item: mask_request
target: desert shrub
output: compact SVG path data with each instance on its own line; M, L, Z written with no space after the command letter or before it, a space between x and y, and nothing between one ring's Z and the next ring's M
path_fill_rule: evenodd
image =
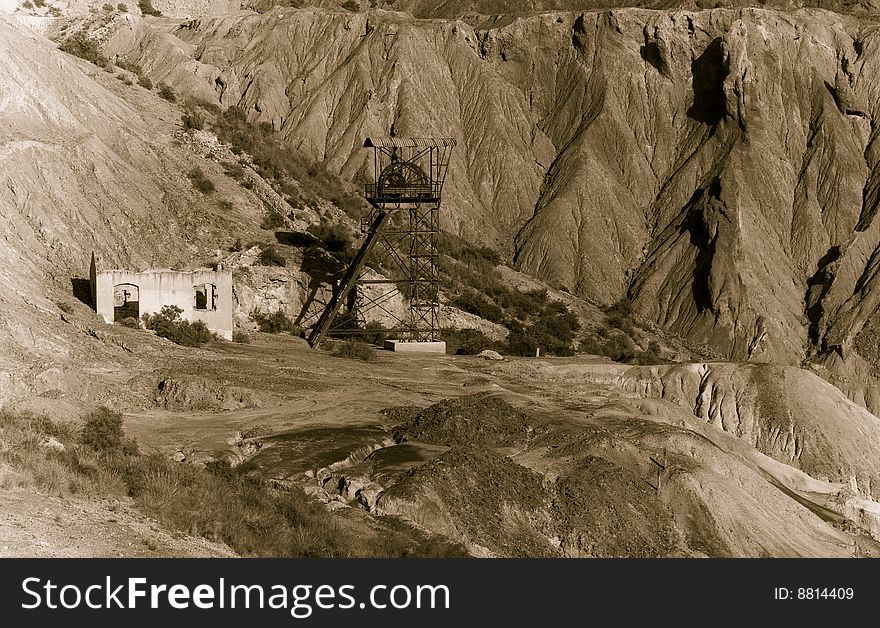
M138 5L142 14L152 16L162 16L161 12L155 9L152 4L150 0L139 0Z
M190 171L188 175L194 188L203 194L210 194L216 191L216 186L199 167L195 167Z
M260 226L263 229L271 231L277 230L286 225L284 217L279 213L273 209L265 214Z
M557 356L570 356L575 354L572 345L574 338L574 334L579 328L579 322L576 316L567 310L563 303L547 307L538 314L525 323L515 320L507 320L506 325L510 331L507 340L506 352L512 355L534 356L537 348L541 348L543 354L549 354Z
M200 111L193 109L187 109L182 116L182 123L185 130L203 130L206 122L204 116Z
M42 8L46 6L46 4L45 0L33 0L33 4L38 8Z
M117 454L132 455L137 453L137 444L125 437L122 427L122 415L103 407L99 407L89 413L85 418L80 435L80 441L84 444L99 452L107 454Z
M536 349L540 346L536 338L533 337L526 328L517 322L507 322L510 327L504 350L504 353L511 355L528 356L534 356L536 353Z
M469 290L453 298L450 302L452 305L462 310L476 315L484 319L494 322L501 322L504 316L503 310L494 303L476 292Z
M125 317L118 323L123 326L135 329L140 329L139 321L135 318L131 317Z
M163 84L159 86L158 95L162 98L172 103L176 102L176 95L172 88L166 84Z
M64 443L74 438L75 434L69 424L52 422L47 418L42 416L26 414L15 414L0 410L0 431L3 435L2 442L10 444L10 449L0 448L0 455L10 451L24 451L38 448L45 438L52 437Z
M108 65L108 60L101 52L97 43L90 39L83 33L77 33L77 34L65 40L59 47L60 51L79 57L88 61L99 67L104 67Z
M471 267L476 267L488 264L494 267L502 263L499 254L491 248L473 244L457 236L443 231L437 238L437 246L439 254L448 256Z
M632 306L631 302L625 297L604 308L605 324L594 331L595 337L582 339L578 351L610 357L614 361L635 364L660 364L666 362L661 356L661 347L656 341L652 341L645 350L640 349L633 339L637 333Z
M180 319L183 309L172 305L165 305L157 314L144 314L142 318L146 327L160 336L168 339L177 344L185 346L196 347L213 340L213 336L203 321L192 322Z
M331 352L333 356L337 357L361 360L367 362L373 362L378 358L373 347L361 341L355 340L347 340L334 343Z
M268 245L262 245L260 254L258 258L258 264L265 266L275 266L282 267L286 266L287 261L286 259L275 245L270 244Z
M353 0L346 0L340 5L345 9L352 12L360 12L360 5Z
M290 332L294 331L294 322L285 314L283 310L279 310L269 313L264 313L259 310L254 310L251 314L252 320L257 324L259 331L267 333L273 333Z
M230 251L233 252L239 252L243 250L243 244L241 238L236 238L236 239L232 245L231 244Z
M62 14L62 12L58 7L54 6L50 6L48 9L50 16L55 17L60 17Z
M137 76L139 83L143 84L145 80L149 82L145 77L141 66L135 63L127 61L124 59L117 59L116 64L120 69L128 71Z
M127 5L123 3L119 3L116 7L118 11L123 12L128 12L128 7Z
M25 9L32 9L34 8L34 4L29 0L24 0L26 1L22 2L21 7Z
M247 176L245 168L240 163L233 161L225 161L222 165L224 169L224 173L238 182L242 183L247 180Z
M641 354L638 348L630 337L621 333L612 333L605 336L591 337L581 340L578 349L579 352L606 356L615 361L629 363L638 357Z
M322 222L318 225L311 225L306 231L323 243L325 249L334 253L338 253L343 252L353 247L351 235L349 231L344 225L337 223Z
M21 485L33 484L50 493L63 496L69 494L91 494L101 497L116 495L122 498L127 492L118 473L102 464L107 456L79 443L79 434L71 424L53 422L46 418L31 415L0 412L0 442L4 443L0 451L0 462L7 462L17 470L16 482ZM63 450L45 446L49 437L61 443Z
M111 12L115 9L113 5L109 3L106 3L102 5L102 9L106 12Z
M362 196L356 194L342 192L328 199L338 207L343 210L346 215L353 220L358 221L369 211L369 206Z
M63 312L69 314L73 312L73 306L69 303L64 301L56 302L56 306Z
M380 322L372 321L367 323L363 326L363 330L359 335L359 339L364 343L376 345L382 345L387 338L389 333Z
M233 330L232 340L236 343L247 344L251 342L250 336L246 333L242 331L238 330Z
M503 308L506 314L522 321L546 312L550 313L567 311L563 303L550 300L545 289L523 291L506 287L500 284L490 284L487 291L499 306Z
M117 74L117 79L124 83L125 85L129 86L133 85L133 82L131 78L126 74L119 74L118 76Z
M504 285L497 267L501 260L497 253L488 247L475 246L445 232L438 239L438 249L443 255L440 266L447 282L458 290L450 300L451 305L490 321L505 325L509 331L506 343L494 345L478 337L470 338L473 344L465 343L464 352L477 351L475 347L492 348L500 352L515 355L534 355L539 346L544 354L563 356L573 355L574 334L580 326L577 316L570 312L564 302L551 300L546 289L521 290Z
M447 353L461 355L476 355L485 350L489 349L498 351L506 349L498 343L487 336L480 330L470 328L458 329L452 328L442 329L441 335L441 339L447 343L446 349Z
M625 296L611 305L605 308L605 314L606 322L610 327L619 329L629 336L635 335L635 327L633 319L632 303Z

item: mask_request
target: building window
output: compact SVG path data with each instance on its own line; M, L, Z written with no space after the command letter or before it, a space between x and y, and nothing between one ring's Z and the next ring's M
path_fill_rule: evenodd
M194 286L195 296L195 310L216 310L216 286L213 284L204 284L200 285Z

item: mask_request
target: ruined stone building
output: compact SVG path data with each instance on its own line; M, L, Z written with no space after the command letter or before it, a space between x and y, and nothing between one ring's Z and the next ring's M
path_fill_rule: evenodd
M188 271L177 271L165 268L149 269L140 272L118 269L98 270L99 263L93 253L90 270L90 280L92 296L97 312L107 323L118 322L128 317L138 319L144 315L159 312L165 305L173 305L183 309L182 318L191 321L203 321L211 331L228 340L232 340L233 324L232 272L218 265L217 270L199 269Z

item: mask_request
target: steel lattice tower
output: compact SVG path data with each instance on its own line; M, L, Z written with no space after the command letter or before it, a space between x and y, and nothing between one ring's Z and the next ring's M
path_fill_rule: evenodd
M395 320L395 327L386 331L396 332L401 340L428 342L439 340L439 284L437 238L440 231L439 214L442 190L455 140L442 138L367 138L364 146L373 151L373 182L365 185L365 196L372 208L369 216L362 220L361 230L365 237L359 251L335 286L332 296L311 331L308 340L312 347L317 346L326 334L347 335L361 333L370 310L378 308ZM388 302L399 294L403 296L408 306L403 317L388 307ZM380 271L382 278L367 279L365 271L368 260ZM311 306L307 301L300 319L308 322L306 310Z

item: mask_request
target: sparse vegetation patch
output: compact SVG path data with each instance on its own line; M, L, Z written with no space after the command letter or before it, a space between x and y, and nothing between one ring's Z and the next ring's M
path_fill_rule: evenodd
M300 208L321 198L332 201L354 219L359 219L368 206L359 193L351 189L351 184L326 170L324 166L306 157L277 138L273 126L266 123L254 124L248 121L244 112L232 106L217 115L212 128L220 140L230 145L235 154L247 153L251 158L258 173L294 208Z
M81 442L95 450L105 454L119 454L130 455L138 453L136 442L126 438L123 432L121 415L104 407L99 407L87 415L80 435Z
M105 67L109 64L107 59L100 50L96 42L87 37L84 33L80 32L64 40L59 47L60 51L79 57L88 61L99 67Z
M162 84L159 88L158 95L162 98L170 102L176 102L176 95L172 88L166 84Z
M576 316L560 301L551 300L546 290L523 291L505 286L497 269L500 259L497 253L486 247L475 246L449 234L442 234L438 241L438 248L442 255L440 265L442 275L453 292L449 302L454 306L492 322L504 325L509 331L506 343L498 346L484 346L511 355L534 356L539 347L545 355L569 356L574 354L573 342L580 325ZM482 339L472 333L468 338L470 346L465 345L464 352L477 352L474 343ZM455 331L447 330L445 334L454 338ZM459 345L455 353L463 348Z
M261 245L261 251L258 260L259 265L270 266L285 267L287 263L287 260L277 247L271 243L267 245Z
M593 335L583 338L579 345L579 352L608 356L615 361L634 364L658 364L666 362L661 356L661 348L658 342L652 340L643 351L634 340L637 336L637 326L631 304L628 299L624 298L605 308L605 324L594 331Z
M154 8L150 0L139 0L138 5L142 14L157 17L162 15L161 12Z
M450 328L446 328L441 331L441 339L447 343L447 353L461 355L476 355L485 350L493 350L499 353L505 349L504 343L493 340L483 332L477 329L467 328L460 329Z
M251 313L252 320L257 324L259 331L266 333L271 333L292 332L295 328L294 322L285 314L283 310L279 310L269 313L264 313L260 310L256 310Z
M374 362L378 358L373 347L362 341L356 340L346 340L337 342L333 346L332 351L332 355L336 357L355 359L367 362Z
M216 186L199 167L194 167L188 174L194 188L203 194L210 194L216 191Z
M196 347L213 340L213 335L203 321L187 321L181 319L182 309L172 305L166 305L157 314L144 314L142 318L146 327L160 336L168 339L177 344L185 346Z
M224 460L211 461L204 468L172 461L159 454L140 455L134 443L123 434L121 415L102 408L89 414L80 433L70 425L56 423L41 417L0 412L0 461L10 464L19 476L18 484L34 486L56 496L83 495L99 498L131 499L135 506L171 529L226 544L242 556L260 557L437 556L467 556L462 546L435 539L414 530L411 535L396 531L366 539L361 531L345 529L321 504L309 500L299 487L281 488L247 475L247 467L234 468Z

